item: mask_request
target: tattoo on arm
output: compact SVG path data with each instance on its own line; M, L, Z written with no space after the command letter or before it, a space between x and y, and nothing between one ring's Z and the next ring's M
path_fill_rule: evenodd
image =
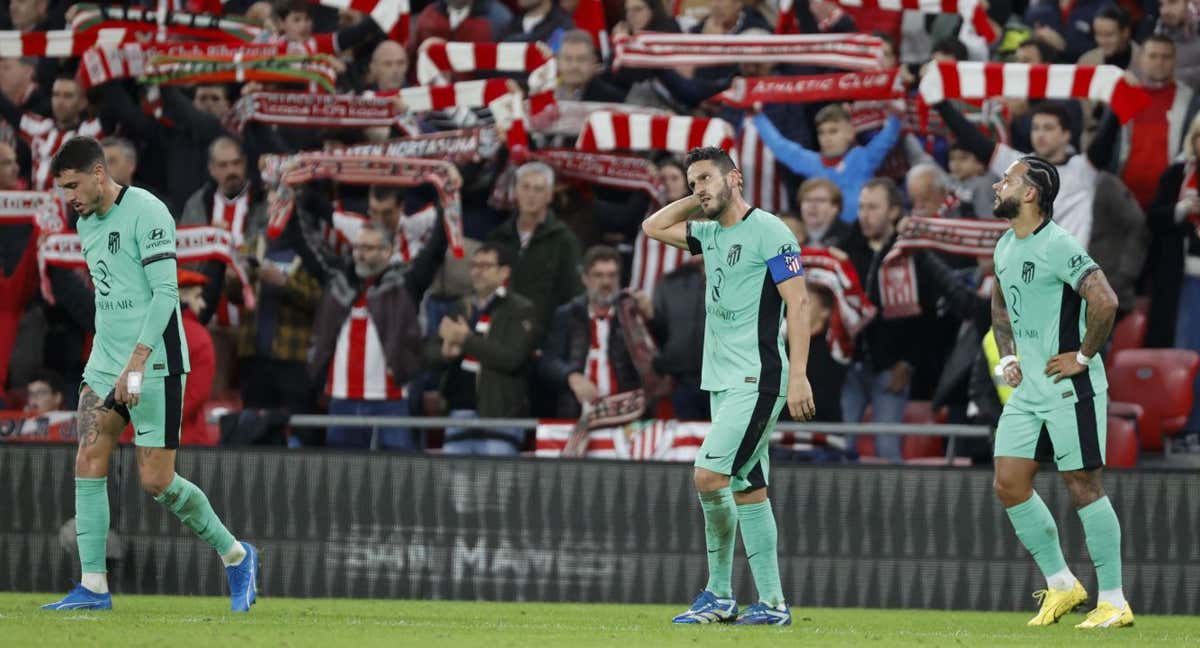
M993 334L1001 357L1015 355L1016 351L1011 320L1007 309L1003 291L998 280L993 289L991 306L992 324Z
M101 427L102 423L101 419L104 412L102 399L90 388L86 388L81 392L77 412L77 427L79 434L79 446L91 446L97 443L102 433Z
M1118 301L1102 270L1095 268L1081 279L1078 286L1078 293L1087 301L1086 314L1086 333L1079 351L1090 358L1099 352L1109 336L1113 327L1118 306Z

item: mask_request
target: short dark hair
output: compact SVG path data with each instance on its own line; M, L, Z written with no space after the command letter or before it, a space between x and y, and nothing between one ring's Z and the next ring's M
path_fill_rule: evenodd
M932 49L932 54L947 54L953 57L957 61L964 61L969 58L969 54L965 45L957 37L949 36L942 39L935 43Z
M688 152L684 162L685 168L689 168L694 164L703 161L712 161L718 168L723 176L736 168L736 165L728 153L719 147L713 146L706 147L697 147L692 149Z
M686 168L682 161L677 156L670 154L663 154L654 159L653 162L657 167L673 166L686 176Z
M1038 206L1044 217L1048 219L1053 218L1053 204L1059 190L1060 184L1059 174L1056 167L1047 161L1035 155L1021 157L1020 162L1026 165L1027 169L1024 179L1038 190Z
M1042 62L1047 64L1052 63L1057 59L1056 53L1047 42L1039 38L1029 38L1018 45L1017 49L1028 47L1033 47L1039 51L1039 55Z
M35 372L26 383L27 386L37 382L44 382L49 386L52 392L60 395L65 393L65 379L58 373L48 369L42 369Z
M616 263L619 267L621 264L621 257L619 252L613 247L606 245L594 245L587 250L584 256L583 263L583 268L584 272L588 271L597 263L605 261L611 261Z
M882 189L887 197L889 210L890 208L903 208L903 196L898 186L895 181L888 177L874 177L869 180L863 185L863 189Z
M272 5L272 11L278 19L286 19L289 14L294 13L304 13L313 18L315 12L312 4L304 0L275 0Z
M486 253L492 253L496 255L497 262L500 267L507 267L511 269L515 266L516 260L516 255L512 247L504 243L496 242L485 242L476 250L475 254Z
M1102 9L1094 15L1093 20L1100 18L1111 20L1118 24L1119 29L1127 29L1131 28L1131 18L1128 12L1123 8L1114 4L1110 4Z
M1059 123L1062 129L1073 133L1074 130L1070 114L1065 106L1061 102L1055 101L1043 101L1034 107L1030 116L1035 116L1040 114L1049 115L1055 117Z
M1147 37L1142 43L1143 47L1152 42L1168 46L1174 51L1176 48L1175 42L1167 36L1161 33L1154 33Z
M107 169L103 149L100 143L94 138L86 136L76 136L66 142L55 155L51 163L50 172L51 178L56 177L67 171L74 171L82 173L90 172L98 164Z

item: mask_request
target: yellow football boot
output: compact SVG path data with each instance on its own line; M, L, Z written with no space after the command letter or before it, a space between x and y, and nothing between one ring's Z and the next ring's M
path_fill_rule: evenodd
M1026 624L1033 627L1048 626L1055 623L1064 615L1087 601L1087 592L1077 579L1074 585L1070 590L1060 590L1049 588L1035 592L1033 596L1041 601L1041 606L1037 615Z
M1130 626L1134 625L1134 618L1131 607L1127 602L1122 610L1107 602L1100 602L1094 610L1088 614L1086 619L1075 627L1079 629L1113 628Z

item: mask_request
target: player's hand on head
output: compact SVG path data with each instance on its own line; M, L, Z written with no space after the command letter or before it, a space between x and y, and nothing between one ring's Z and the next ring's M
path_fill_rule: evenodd
M789 412L794 420L799 421L811 420L817 414L811 386L806 376L790 377L787 393L787 403Z
M1054 377L1054 383L1081 373L1087 370L1087 365L1080 364L1076 358L1077 352L1068 352L1055 355L1048 361L1045 371L1045 375Z

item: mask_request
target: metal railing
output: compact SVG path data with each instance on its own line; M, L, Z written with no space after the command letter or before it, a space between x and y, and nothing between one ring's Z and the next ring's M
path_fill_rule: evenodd
M502 418L482 419L441 417L305 415L293 415L288 419L291 427L304 428L347 427L370 428L372 432L371 449L378 448L380 428L393 427L425 430L449 428L470 429L536 429L540 420L533 418ZM781 422L776 425L777 431L788 432L819 433L841 435L896 435L947 436L946 458L949 463L954 457L956 438L988 438L991 434L990 427L975 425L945 424L915 424L792 422Z

